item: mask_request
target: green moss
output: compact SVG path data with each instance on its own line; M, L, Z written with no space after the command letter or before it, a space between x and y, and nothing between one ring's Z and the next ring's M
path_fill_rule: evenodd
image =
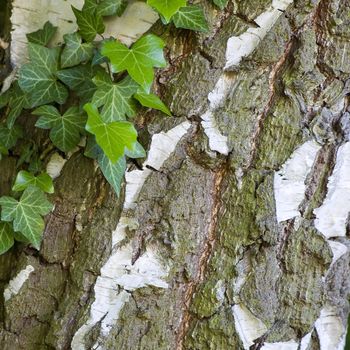
M256 168L279 169L284 162L288 159L294 150L302 141L302 131L300 127L301 125L302 115L299 109L297 102L291 99L282 97L276 101L272 112L267 116L264 122L262 134L258 144L257 151Z
M193 299L191 306L191 311L197 314L199 318L209 317L213 315L218 309L222 303L218 298L217 281L210 281L205 284L201 286L201 287L196 293Z
M190 350L220 350L233 349L237 350L241 349L240 343L236 334L234 327L234 321L230 307L222 310L207 320L196 321L186 339L184 348Z

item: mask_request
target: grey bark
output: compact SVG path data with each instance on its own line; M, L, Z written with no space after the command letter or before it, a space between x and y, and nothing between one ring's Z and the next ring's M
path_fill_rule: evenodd
M254 52L229 74L236 79L237 84L215 115L222 133L227 136L231 151L227 156L211 151L199 117L209 108L207 98L223 71L227 40L255 26L254 19L272 3L268 0L234 1L221 13L208 0L202 3L212 29L209 34L198 34L156 24L151 30L166 39L169 67L157 73L155 90L172 109L174 118L166 118L154 111L140 113L137 120L141 142L148 148L152 135L168 130L187 119L192 126L160 171L153 171L142 188L134 214L139 227L127 233L137 258L150 246L156 250L162 262L170 267L167 279L170 288L143 287L134 291L120 313L117 323L107 337L99 338L99 322L84 339L88 350L98 341L107 349L243 349L243 344L236 328L232 307L240 303L265 324L267 330L251 348L260 350L264 343L299 341L308 333L313 332L308 349L320 349L319 336L314 326L324 305L332 305L345 326L348 313L349 277L349 253L344 254L329 270L332 254L327 241L315 227L313 210L321 205L327 193L327 182L335 165L337 148L347 140L347 130L343 128L346 108L339 114L333 113L325 120L324 113L349 92L350 60L350 20L348 0L297 0L285 11ZM70 349L73 336L89 317L91 305L95 299L94 286L101 268L111 253L111 236L119 220L124 197L117 198L92 161L78 153L67 162L55 184L55 211L48 216L41 252L18 244L8 253L0 257L0 348L8 350ZM298 228L293 219L277 224L273 185L274 174L303 142L315 136L322 139L322 148L306 181L307 195L300 208L301 216ZM3 292L9 281L29 264L36 268L17 295L4 302ZM8 194L15 169L16 153L1 160L0 195ZM24 114L22 122L31 124L32 118ZM337 239L349 247L348 237ZM314 136L315 122L320 127Z

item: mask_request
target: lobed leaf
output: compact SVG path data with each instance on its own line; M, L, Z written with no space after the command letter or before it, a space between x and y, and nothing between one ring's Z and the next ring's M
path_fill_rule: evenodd
M61 67L64 68L73 66L77 65L82 62L87 61L92 58L93 54L93 43L82 43L81 36L77 33L73 33L64 35L65 46L62 53L61 58Z
M37 176L35 176L31 173L23 170L18 173L16 178L15 183L12 188L13 191L22 191L29 187L29 186L33 186L37 187L43 191L47 193L54 193L54 188L52 179L47 173L43 173Z
M66 152L70 151L80 143L80 136L84 131L86 120L85 115L80 111L78 107L70 107L62 116L54 106L46 105L38 108L31 113L40 116L35 125L39 128L46 129L50 129L50 138L54 145L62 151Z
M53 26L48 20L44 25L43 28L31 33L27 34L26 35L28 42L34 43L37 44L44 46L48 45L48 44L57 31L57 27Z
M31 107L53 102L64 103L68 95L66 88L61 83L57 81L55 74L57 71L59 55L59 48L51 49L32 43L28 44L29 51L30 63L24 64L20 71L18 83L22 90L30 95L30 102Z
M135 108L132 102L132 95L138 90L138 85L128 76L118 83L114 84L110 78L104 71L95 76L93 80L97 88L92 100L92 104L99 108L99 107L103 106L101 114L102 119L107 123L120 120L125 120L125 115L131 117L135 115Z
M85 111L88 113L88 120L86 126L86 130L92 134L95 135L97 144L100 146L108 158L114 163L121 157L124 155L126 147L132 151L133 146L137 139L137 132L133 124L125 121L117 121L110 123L105 123L99 114L97 107L89 103L84 106Z
M182 28L187 29L204 32L207 32L209 28L202 8L196 5L191 6L183 7L174 15L173 19L174 23L177 28Z
M45 225L42 216L46 215L53 209L53 205L47 200L43 192L36 187L30 186L23 193L19 201L11 197L6 196L0 197L0 205L2 208L1 215L1 219L6 222L10 222L13 221L13 230L22 233L38 250L40 247L41 238Z
M119 72L127 70L132 79L142 86L145 91L149 93L154 76L153 67L165 67L166 63L163 52L164 44L162 39L152 34L149 34L139 39L130 49L119 41L117 40L110 40L103 43L101 53L105 56L109 58L112 66L113 72Z
M154 8L155 9L162 15L166 22L168 24L170 20L173 15L182 7L186 6L187 2L186 0L147 0L147 4Z
M102 16L94 11L84 9L81 11L77 9L72 6L72 9L76 18L79 29L79 32L82 38L88 42L90 42L94 40L97 34L101 34L104 32L105 28L103 21Z

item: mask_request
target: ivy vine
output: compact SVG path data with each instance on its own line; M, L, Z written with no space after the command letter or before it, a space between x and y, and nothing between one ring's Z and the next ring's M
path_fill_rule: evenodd
M137 131L132 121L140 105L147 108L152 108L171 116L169 109L151 90L154 77L154 69L166 67L166 61L163 53L164 43L162 39L152 34L143 35L130 48L115 38L102 38L105 28L103 16L121 16L127 6L127 0L86 0L81 11L72 7L78 27L78 32L65 34L63 46L53 48L50 43L57 30L49 21L36 32L27 34L29 61L21 67L18 78L6 92L0 95L0 106L3 110L3 117L0 126L0 157L9 154L23 135L23 131L16 121L24 109L29 109L33 115L38 116L35 127L49 130L49 137L54 147L65 153L72 152L81 142L82 137L86 139L84 155L96 160L103 174L118 196L126 167L126 158L145 158L146 152L137 140ZM18 173L9 196L0 197L1 214L0 229L0 255L12 248L15 241L23 242L39 249L45 224L44 218L53 208L46 195L54 192L53 179L44 171L37 145L32 139L23 148L17 163ZM197 5L188 5L186 0L147 0L147 4L157 11L164 25L173 23L175 27L204 32L208 31L208 25L202 8ZM222 10L227 4L228 0L212 0ZM74 103L69 98L72 94L77 97ZM96 41L99 35L102 40Z

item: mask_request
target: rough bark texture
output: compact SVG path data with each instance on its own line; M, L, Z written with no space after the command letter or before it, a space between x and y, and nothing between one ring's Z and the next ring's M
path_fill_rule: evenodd
M169 67L158 72L155 89L171 108L174 118L166 118L153 111L138 115L138 125L141 141L147 148L153 135L170 130L187 119L192 125L160 170L151 171L139 194L136 207L126 212L136 224L128 227L123 244L132 243L134 264L151 248L166 272L167 289L149 285L127 291L129 297L109 332L101 334L101 318L84 336L84 344L74 348L129 349L217 349L262 349L271 342L278 349L297 349L303 337L311 331L311 338L304 349L337 349L348 314L349 274L349 255L348 251L332 264L332 251L325 235L315 228L315 209L321 206L327 194L327 184L335 166L339 147L348 141L349 114L347 110L350 70L350 17L348 0L296 0L287 7L252 53L237 65L224 70L227 40L258 26L253 20L271 6L271 0L233 0L224 11L218 11L208 0L201 0L212 29L209 34L198 34L157 24L150 30L166 39ZM92 161L77 153L68 160L55 184L55 210L48 218L41 252L18 244L8 253L0 257L0 348L5 350L70 349L73 337L89 318L91 306L96 298L94 287L102 267L112 253L112 235L120 217L124 198L117 199ZM274 177L297 148L309 140L316 140L321 147L305 180L305 195L298 208L300 215L277 222L274 192ZM230 85L224 101L212 112L222 135L227 136L228 155L211 150L200 117L209 108L208 97L222 74ZM331 348L323 338L320 322L321 310L328 310L339 321L336 327L340 334ZM16 155L1 160L0 194L8 193L15 169ZM9 282L29 265L34 268L18 293L5 302L3 293ZM347 229L344 237L330 236L332 241L350 247ZM242 313L249 320L245 323L241 318ZM120 287L110 293L122 293ZM253 331L247 330L253 321Z

